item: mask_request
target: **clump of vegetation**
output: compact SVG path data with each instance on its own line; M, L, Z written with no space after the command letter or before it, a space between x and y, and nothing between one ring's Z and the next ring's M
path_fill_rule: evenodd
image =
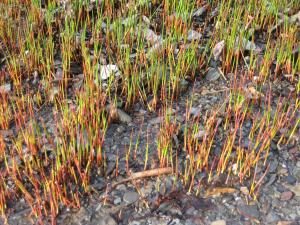
M10 203L23 197L32 210L32 216L42 223L44 217L51 217L53 225L61 206L80 207L81 198L90 191L90 181L98 169L106 165L104 144L108 127L116 118L120 109L129 112L136 103L144 104L150 114L156 112L162 117L157 138L157 158L159 167L171 167L178 180L182 179L188 190L192 191L199 172L204 171L208 172L207 183L216 175L225 174L229 177L236 176L241 183L246 179L251 180L250 194L257 197L263 177L258 178L256 169L259 164L267 165L271 141L276 140L279 147L293 141L299 127L300 62L299 55L299 30L300 18L298 1L276 0L229 1L155 0L80 0L76 1L42 0L23 1L15 0L5 0L0 2L0 69L0 209L4 219L10 210ZM193 94L186 96L186 111L183 123L178 118L171 108L186 91L186 85L192 86L194 81L204 78L212 61L218 64L218 72L228 84L227 97L222 105L216 106L208 114L192 115ZM179 171L178 147L174 141L174 134L182 133L182 149L186 157L183 170ZM283 79L288 80L293 87L288 94L274 95L273 88ZM127 155L127 166L129 171L129 157L139 146L130 146ZM218 157L211 155L216 143L221 147ZM148 149L145 150L144 170L148 169ZM252 144L245 148L242 141L246 136ZM241 132L246 123L250 124L247 135Z

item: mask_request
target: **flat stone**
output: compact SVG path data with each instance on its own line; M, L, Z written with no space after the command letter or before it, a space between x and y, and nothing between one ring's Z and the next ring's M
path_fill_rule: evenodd
M239 213L245 217L246 217L250 219L258 219L260 215L260 211L259 213L258 209L256 205L239 205L237 209Z
M125 185L123 184L121 184L117 186L116 189L117 190L122 191L126 191L127 189Z
M190 41L196 40L200 40L202 36L202 34L198 32L193 30L189 30L188 33L188 35L187 40Z
M285 177L285 181L289 184L291 185L295 185L297 181L297 180L294 176L290 175L289 175Z
M218 69L214 68L209 68L207 73L205 77L206 80L209 81L216 81L220 76L220 71L219 73Z
M184 79L180 81L179 84L179 91L181 94L185 93L188 89L190 84L189 83L189 82Z
M277 159L275 157L274 159L270 161L269 167L269 171L270 173L274 173L276 171L279 164Z
M118 197L114 199L114 204L117 205L121 203L121 199L122 198Z
M122 110L121 109L117 109L117 111L118 117L121 122L128 123L132 122L132 118L126 113Z
M138 193L133 191L128 191L130 192L126 192L123 197L123 200L129 204L135 202L139 199L139 195Z
M280 197L280 200L285 201L287 201L293 198L293 192L289 191L286 191L282 193Z

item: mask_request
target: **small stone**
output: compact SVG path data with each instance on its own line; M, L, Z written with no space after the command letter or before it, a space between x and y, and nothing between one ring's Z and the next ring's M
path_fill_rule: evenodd
M180 81L179 86L179 91L181 94L185 93L188 89L189 85L189 82L184 79Z
M139 194L137 192L129 191L130 192L126 192L123 197L123 200L129 204L135 202L139 199Z
M223 40L221 41L215 45L215 46L212 51L213 53L214 59L216 62L219 58L223 50L225 45L225 41Z
M200 116L201 115L201 111L203 111L198 107L192 107L190 111L190 114L196 117Z
M122 133L127 129L123 126L118 126L116 130L117 130L118 133Z
M266 217L266 223L268 223L268 224L276 222L280 219L279 216L277 216L274 212L270 212Z
M216 81L220 76L220 71L219 73L218 69L214 68L209 68L205 78L206 78L207 81Z
M117 190L122 191L126 191L127 190L125 185L123 184L121 184L117 186L116 189Z
M280 200L285 201L286 201L290 200L293 196L293 192L289 191L286 191L282 193L280 197Z
M187 40L190 41L196 40L200 40L202 36L203 35L198 32L193 30L189 30L188 33L188 35Z
M193 16L197 16L196 17L203 15L206 11L206 7L204 6L196 10L193 14Z
M237 209L239 213L245 217L252 219L253 218L258 219L260 215L260 211L259 213L258 209L256 205L239 205Z
M121 109L117 109L117 112L119 120L124 123L130 123L132 122L132 118L126 113L122 110Z
M114 199L114 204L117 205L121 203L121 199L122 198L118 197Z
M130 123L132 122L132 118L126 113L123 110L119 109L111 104L108 104L106 107L107 112L109 112L110 116L113 120L119 120L121 122L126 123Z
M276 182L278 183L275 184L276 190L277 191L281 193L286 192L284 191L288 191L288 190L285 186L280 183Z
M291 185L295 185L297 181L297 180L294 176L290 175L289 175L285 177L286 182Z
M224 220L215 220L217 221L214 221L210 224L213 225L226 225L226 221Z
M270 161L269 167L269 171L270 173L274 173L276 170L279 164L277 159L275 157L274 159Z
M280 168L280 170L278 172L279 175L284 175L288 174L288 170L285 168Z

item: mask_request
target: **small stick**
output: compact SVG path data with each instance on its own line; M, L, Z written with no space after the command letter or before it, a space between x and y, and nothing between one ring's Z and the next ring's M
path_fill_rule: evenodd
M164 174L168 174L172 173L172 169L171 167L167 167L165 168L160 168L144 171L134 173L128 178L124 179L119 182L114 183L112 186L112 188L114 188L119 185L127 182L135 180L149 177L158 176Z

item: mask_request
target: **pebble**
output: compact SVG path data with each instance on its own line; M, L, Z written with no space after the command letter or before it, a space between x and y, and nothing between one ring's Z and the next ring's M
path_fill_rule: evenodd
M131 191L129 191L125 193L123 197L123 200L129 204L130 204L137 201L139 198L139 194L137 192Z
M205 78L207 81L216 81L220 76L220 71L219 73L218 69L214 68L209 68Z
M275 157L274 159L270 161L269 168L269 172L272 173L276 172L276 170L279 164L277 159Z
M186 92L188 90L189 86L189 82L184 79L180 81L179 84L179 92L182 94Z
M130 123L132 122L132 118L126 113L122 110L121 109L117 109L117 112L119 120L124 123Z
M294 176L290 175L289 175L285 177L286 182L291 185L295 185L297 181L297 180Z
M285 201L287 201L293 198L293 192L289 191L286 191L282 193L280 197L280 200Z
M276 183L276 191L281 192L279 193L283 193L283 192L287 191L286 187L285 187L280 183Z
M127 189L125 185L123 184L121 184L117 186L116 189L117 190L121 191L125 191Z
M188 33L188 35L187 40L191 41L196 40L200 40L202 36L202 34L198 32L193 30L189 30Z
M267 214L266 219L267 220L265 220L267 224L273 223L278 221L280 219L278 215L277 215L273 212L271 212Z
M249 218L249 217L258 219L260 215L260 211L259 213L258 209L256 205L239 205L237 209L240 214L248 218Z
M114 199L114 204L117 205L121 203L121 199L122 198L118 197Z

